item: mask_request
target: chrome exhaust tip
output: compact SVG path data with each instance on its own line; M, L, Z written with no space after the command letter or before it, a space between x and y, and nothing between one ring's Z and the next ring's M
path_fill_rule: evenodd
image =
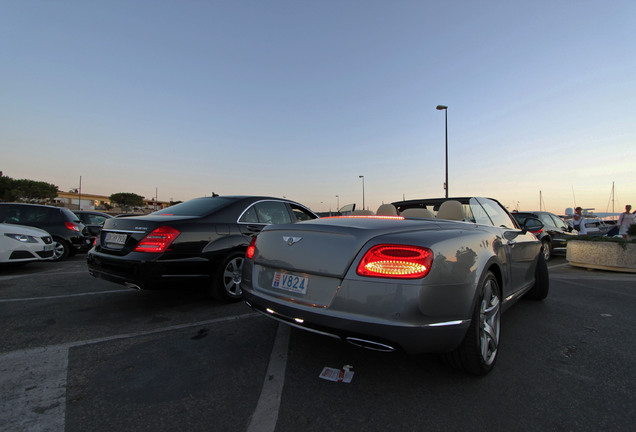
M124 285L128 288L129 288L141 291L142 289L141 287L136 284L128 282L125 282Z
M396 350L396 348L392 346L385 344L369 340L352 337L348 337L344 339L353 345L364 348L376 351L385 352L392 352Z

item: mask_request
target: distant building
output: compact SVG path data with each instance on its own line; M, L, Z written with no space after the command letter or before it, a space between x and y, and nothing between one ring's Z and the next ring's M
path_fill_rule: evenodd
M73 191L69 192L58 191L58 195L54 200L56 204L61 207L65 207L71 210L112 210L117 213L122 211L118 208L113 208L109 196L96 195L92 194L81 193ZM165 208L170 206L170 202L144 198L144 207L138 209L142 212L146 213Z

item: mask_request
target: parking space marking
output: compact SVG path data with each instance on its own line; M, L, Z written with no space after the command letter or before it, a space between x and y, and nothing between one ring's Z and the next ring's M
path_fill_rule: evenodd
M86 270L68 271L54 270L50 271L35 273L20 274L4 276L0 276L0 281L5 281L13 279L22 278L26 277L31 278L39 276L45 276L54 275L56 276L61 275L84 274L88 274Z
M58 299L76 297L95 295L126 292L131 292L131 289L125 289L114 290L93 292L70 294L54 296L33 297L23 298L4 299L0 299L0 304L5 303L25 301L32 301L43 300Z
M69 350L75 347L149 335L158 333L243 319L258 317L258 313L252 312L243 314L192 323L188 323L155 329L49 346L9 352L0 354L0 403L3 408L0 412L0 423L5 432L30 430L51 431L65 431L66 383Z
M270 357L267 371L257 406L248 426L247 432L273 432L276 426L282 394L285 376L290 330L290 326L279 323L276 336Z

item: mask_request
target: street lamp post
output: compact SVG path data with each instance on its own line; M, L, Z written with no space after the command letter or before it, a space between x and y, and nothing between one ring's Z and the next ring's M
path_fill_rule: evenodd
M444 186L445 192L445 196L447 199L449 195L448 192L448 138L447 115L447 111L448 107L443 105L439 105L435 108L438 110L445 110L445 181Z
M364 175L360 175L359 178L362 178L362 182L363 200L363 211L365 208L365 199L364 182Z
M337 202L336 211L340 210L339 209L339 195L335 195L336 199L337 197Z

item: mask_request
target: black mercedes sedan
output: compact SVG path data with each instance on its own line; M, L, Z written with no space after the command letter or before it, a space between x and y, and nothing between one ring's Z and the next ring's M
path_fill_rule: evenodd
M547 261L551 258L554 252L565 253L566 249L567 240L573 236L576 236L576 232L573 233L571 228L556 214L544 211L525 211L523 212L512 212L512 214L519 224L523 225L527 219L538 219L544 225L536 231L532 231L542 243L542 250L544 255L544 259Z
M215 298L228 301L239 301L242 297L240 282L245 252L251 241L264 227L272 224L293 223L317 218L316 214L301 204L286 199L256 196L212 196L193 199L144 216L106 219L101 231L87 257L88 269L92 276L137 289L155 290L204 285L209 295Z

